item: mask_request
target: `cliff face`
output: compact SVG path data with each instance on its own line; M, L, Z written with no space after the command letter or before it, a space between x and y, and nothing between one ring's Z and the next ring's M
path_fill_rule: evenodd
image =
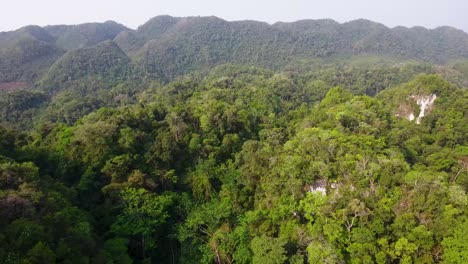
M429 94L431 95L423 95L413 96L412 99L416 100L416 102L420 108L418 117L416 119L416 124L420 124L422 118L431 111L435 100L437 99L437 95L433 94Z
M405 118L410 121L415 121L417 125L421 123L421 119L431 112L433 108L435 100L437 99L437 95L432 93L427 95L422 94L412 95L409 96L408 101L401 102L395 115L399 117Z

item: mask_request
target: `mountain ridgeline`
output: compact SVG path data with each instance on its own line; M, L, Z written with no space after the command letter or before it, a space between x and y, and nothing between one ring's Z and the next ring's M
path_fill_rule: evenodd
M451 82L461 87L468 87L468 35L463 31L448 27L442 27L430 30L419 27L411 28L398 27L391 29L381 24L362 19L341 24L331 20L304 20L291 23L278 22L272 25L254 21L242 21L230 22L214 17L191 17L179 18L167 16L157 16L135 30L111 21L103 23L88 23L79 25L27 26L14 31L0 33L0 94L8 94L0 98L0 111L3 120L29 129L37 120L62 121L72 123L86 114L103 106L114 106L135 101L134 95L150 86L168 83L186 74L198 79L218 66L226 64L252 66L284 73L293 81L301 79L303 83L313 87L312 82L321 81L323 90L315 89L318 101L332 86L341 86L359 94L374 95L384 89L407 82L419 74L439 74Z
M449 27L442 27L431 30L419 27L411 28L398 27L391 29L381 24L362 19L341 24L331 20L305 20L289 23L278 22L272 25L254 21L241 21L229 22L216 17L191 17L179 18L167 16L157 16L134 31L114 22L92 23L70 26L65 25L40 27L28 26L15 31L0 33L0 82L11 82L18 81L35 82L46 76L54 63L60 63L65 72L69 70L60 58L93 52L92 47L104 41L114 41L132 62L130 67L136 68L148 78L168 81L195 70L207 70L217 65L229 63L246 64L275 69L281 69L305 61L317 59L375 55L400 60L414 60L442 64L446 64L454 60L468 59L468 33ZM108 45L110 56L121 56L121 52L112 45ZM80 72L95 71L82 64ZM108 70L103 70L103 75L110 74ZM77 49L86 49L77 53ZM97 59L106 60L105 56Z

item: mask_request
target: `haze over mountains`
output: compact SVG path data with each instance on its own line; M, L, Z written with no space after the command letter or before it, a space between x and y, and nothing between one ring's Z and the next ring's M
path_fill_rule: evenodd
M47 77L48 72L64 68L67 80L98 71L121 75L125 72L140 72L147 78L169 81L179 75L188 73L194 70L209 69L216 65L228 63L245 64L277 69L300 62L317 59L375 55L392 58L394 60L414 60L442 64L446 64L454 60L468 59L468 34L460 30L449 27L442 27L430 30L420 27L409 28L399 27L391 29L381 24L362 19L341 24L329 19L321 20L303 20L291 23L278 22L272 25L255 21L240 21L230 22L214 17L193 17L179 18L168 16L157 16L135 30L130 29L112 21L101 23L90 23L70 26L62 25L41 27L35 26L27 26L14 31L0 33L0 83L15 82L26 82L33 83ZM67 67L71 67L74 73L69 77ZM80 73L75 72L76 67L80 67ZM115 67L121 68L114 72Z

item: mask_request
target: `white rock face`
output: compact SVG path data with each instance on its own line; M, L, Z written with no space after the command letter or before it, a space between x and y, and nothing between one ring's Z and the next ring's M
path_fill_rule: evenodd
M310 188L309 191L310 192L314 192L319 193L323 195L326 195L326 188L321 186L317 187L315 187L311 185L309 188Z
M415 117L413 113L410 113L407 118L408 118L409 121L413 121Z
M327 195L326 194L327 181L324 179L319 179L315 181L314 184L312 184L308 186L309 190L309 192L313 192L318 193L323 195Z
M412 98L416 99L417 104L420 106L420 111L419 115L416 119L416 123L419 124L420 124L421 118L425 116L427 111L431 108L434 102L437 98L438 97L434 94L430 94L432 95L424 96L420 96L422 95L416 96L412 96ZM408 118L411 122L414 118L414 116L413 114L413 119Z

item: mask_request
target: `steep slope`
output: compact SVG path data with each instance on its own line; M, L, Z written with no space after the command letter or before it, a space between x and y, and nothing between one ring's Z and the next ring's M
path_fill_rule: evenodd
M306 20L289 23L277 23L273 25L254 21L246 21L228 22L215 17L201 17L173 18L165 16L154 18L131 34L133 38L147 41L134 57L144 70L155 78L172 79L176 76L190 71L208 69L216 65L227 63L249 64L277 69L301 61L319 58L347 57L357 55L369 55L386 56L402 60L420 60L435 63L446 63L453 59L468 58L468 35L462 31L447 27L430 30L418 28L405 28L399 27L391 29L381 24L362 19L340 24L331 20Z
M447 130L446 138L440 140L448 141L457 139L461 141L460 136L468 134L468 128L466 125L468 121L468 107L464 102L466 101L468 94L466 89L457 89L439 76L435 75L421 75L410 82L391 89L387 89L376 97L386 102L388 110L396 119L408 121L417 125L440 131ZM458 111L449 110L454 108Z
M126 27L113 21L109 21L102 23L87 23L78 25L66 26L62 25L56 26L48 26L44 28L47 31L52 35L56 37L56 45L65 50L70 50L78 48L82 48L95 45L103 41L114 39L121 31L128 30Z
M195 70L209 69L215 65L231 62L239 62L240 56L235 56L236 52L235 49L241 43L246 43L251 40L251 34L246 30L249 37L245 38L241 41L238 34L239 32L233 25L223 20L213 17L208 17L198 18L193 17L181 19L163 34L152 40L148 41L136 56L137 63L143 68L145 72L152 75L156 78L164 78L171 79L178 75L186 73ZM251 45L251 49L256 49L257 45ZM142 28L148 31L146 24ZM250 50L244 50L245 54Z
M227 63L234 63L261 66L276 69L292 63L298 59L320 57L334 52L328 48L326 52L321 51L323 39L306 36L297 31L293 32L286 29L277 28L261 22L249 21L228 22L215 17L190 17L180 19L169 29L155 39L148 41L136 56L137 63L143 67L145 71L159 78L173 79L175 76L195 70L206 70L216 65Z
M146 40L156 39L165 33L179 22L182 18L173 17L166 15L158 16L151 19L144 24L139 27L138 30L139 35Z
M93 80L106 83L114 83L125 79L131 72L130 60L122 50L112 41L106 41L95 46L69 51L52 66L42 82L41 85L44 89L54 93L74 85L78 85L82 86L86 84L86 80Z
M15 31L3 33L0 37L0 83L21 81L26 82L34 82L43 74L48 67L65 52L54 45L55 38L46 31L40 27L34 26L28 26Z
M49 43L53 43L55 40L53 36L49 34L46 30L38 26L26 26L14 31L7 32L3 32L0 35L0 44L2 47L9 46L14 46L16 42L22 39L27 38L35 39L41 41Z
M4 32L0 34L0 83L27 82L33 83L40 79L52 64L56 61L68 50L95 45L103 41L110 40L116 37L119 33L127 28L112 21L102 23L90 23L72 26L58 25L60 26L48 26L43 28L36 26L27 26L11 32Z
M136 33L135 31L131 30L121 31L113 40L127 55L132 55L136 52L145 44L145 40L137 34Z
M145 43L151 40L160 38L163 34L174 26L180 19L169 16L157 16L139 27L138 31L132 30L128 30L120 32L115 38L114 40L119 46L123 50L128 54L135 54L139 49L143 47Z
M146 78L167 81L173 80L178 76L195 71L207 72L214 66L229 63L266 67L275 70L280 70L310 63L319 60L333 60L339 62L345 62L356 56L383 58L391 58L392 64L412 60L441 64L448 64L455 60L468 60L468 33L447 26L431 30L419 27L411 28L397 27L392 29L378 23L362 19L341 24L329 19L319 20L304 20L288 23L279 22L272 25L255 21L241 21L229 22L216 17L185 17L157 16L135 30L131 30L115 22L92 23L70 26L48 26L43 28L31 26L12 32L0 33L0 64L3 68L0 74L0 81L5 82L27 81L34 82L67 50L79 49L96 45L104 41L113 40L144 73ZM456 72L449 74L464 76ZM456 77L460 79L468 79L468 77Z

